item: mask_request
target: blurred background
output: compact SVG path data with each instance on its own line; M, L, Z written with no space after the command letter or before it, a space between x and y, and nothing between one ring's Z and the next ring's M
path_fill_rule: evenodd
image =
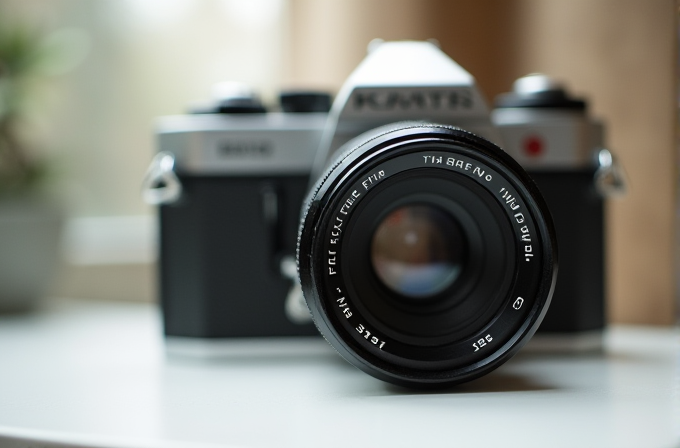
M212 84L226 80L243 81L253 86L270 104L280 89L300 87L335 91L364 56L370 39L437 39L445 52L474 75L488 100L510 89L515 78L531 72L544 72L564 82L572 92L589 100L591 113L606 121L609 145L628 172L630 187L627 197L608 203L608 313L610 322L667 325L677 320L676 232L677 214L678 7L675 0L203 0L1 0L0 5L0 49L10 53L23 46L5 30L31 37L41 57L31 73L17 112L13 134L24 142L31 161L39 161L41 179L33 194L48 199L64 215L58 268L46 296L120 300L155 301L156 211L140 200L141 181L154 152L154 117L185 112L191 104L208 100ZM0 84L0 96L7 93L7 80ZM9 72L0 65L0 80ZM11 252L6 242L0 252Z

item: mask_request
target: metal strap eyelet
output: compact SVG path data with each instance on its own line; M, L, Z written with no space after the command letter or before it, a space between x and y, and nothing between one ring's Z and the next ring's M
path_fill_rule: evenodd
M152 161L144 177L142 195L145 202L151 205L158 205L174 203L179 199L182 193L182 185L174 171L174 166L175 160L174 155L166 152L159 152Z
M602 148L596 151L596 164L598 168L595 173L595 186L598 193L605 198L620 197L626 194L628 184L624 170L608 149Z
M281 261L280 267L282 276L290 280L292 284L285 302L285 313L288 319L292 322L300 325L312 322L312 318L303 295L302 289L299 280L297 270L297 265L294 257L290 256L285 256Z

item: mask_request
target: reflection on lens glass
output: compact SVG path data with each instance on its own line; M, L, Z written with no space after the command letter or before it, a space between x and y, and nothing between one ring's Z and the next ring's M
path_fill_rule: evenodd
M380 224L373 235L371 247L371 262L379 279L392 290L408 297L419 298L431 296L444 290L456 281L461 272L466 251L465 239L462 231L454 218L439 208L428 205L412 205L395 209Z

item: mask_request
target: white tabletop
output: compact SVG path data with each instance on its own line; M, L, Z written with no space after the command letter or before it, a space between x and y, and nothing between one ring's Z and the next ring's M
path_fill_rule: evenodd
M496 371L479 380L442 392L419 392L394 387L374 379L348 365L321 342L315 348L301 347L299 355L232 355L210 360L165 355L157 308L150 304L62 301L30 316L0 316L0 447L252 447L525 447L680 447L680 335L677 330L619 326L608 331L606 354L574 355L522 353Z

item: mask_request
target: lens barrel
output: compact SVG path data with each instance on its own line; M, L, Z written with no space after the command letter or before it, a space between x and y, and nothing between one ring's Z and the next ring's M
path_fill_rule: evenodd
M351 364L379 379L403 386L424 388L441 387L467 381L490 372L511 357L535 332L549 305L557 274L557 252L554 231L547 207L533 182L519 165L493 143L458 128L418 122L403 122L375 129L347 143L320 178L304 207L298 241L298 261L302 288L316 326L332 346Z

